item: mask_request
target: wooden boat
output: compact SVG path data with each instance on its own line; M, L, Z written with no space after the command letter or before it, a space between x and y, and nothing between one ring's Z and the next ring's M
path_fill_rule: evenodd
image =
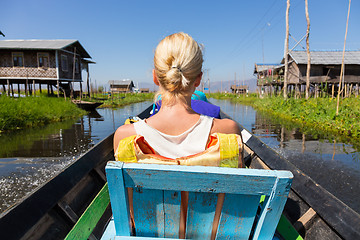
M113 160L112 134L95 146L56 176L22 200L18 202L0 215L0 230L2 239L64 239L79 219L78 225L85 223L88 230L81 238L68 237L67 239L99 239L103 233L106 226L111 216L107 187L103 188L106 183L106 178L104 172L104 167L109 160ZM309 177L246 130L242 128L242 133L245 144L245 158L246 164L249 168L290 170L295 175L288 200L283 213L286 218L282 217L278 226L279 231L284 239L301 239L301 235L306 239L360 239L360 215L320 186ZM137 116L144 119L150 115L151 106ZM86 210L94 198L101 189L103 189L91 206L91 209ZM229 118L226 114L221 113L221 118Z
M103 104L100 102L91 102L79 100L72 100L72 102L78 106L78 107L87 111L92 111L94 110L101 105Z

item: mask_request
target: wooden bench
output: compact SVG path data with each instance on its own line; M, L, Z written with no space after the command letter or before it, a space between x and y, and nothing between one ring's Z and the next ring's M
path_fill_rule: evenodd
M195 166L162 165L150 164L136 164L117 162L109 162L106 167L106 171L113 214L113 217L101 239L128 239L132 232L129 210L128 193L127 188L133 188L133 204L136 238L143 239L142 237L157 238L179 238L181 191L189 191L186 224L186 239L210 239L213 231L213 226L218 226L215 230L212 237L216 239L249 239L249 235L253 239L272 239L289 193L293 176L290 171L279 171L248 169L241 169ZM219 193L226 193L220 214L218 225L214 223L217 204ZM260 204L260 200L265 195L265 200Z

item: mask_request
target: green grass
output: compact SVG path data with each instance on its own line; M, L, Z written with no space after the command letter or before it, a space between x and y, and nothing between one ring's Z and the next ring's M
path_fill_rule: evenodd
M282 123L296 124L300 129L306 133L317 134L321 134L329 137L333 136L352 143L358 143L360 139L360 99L355 97L347 98L341 100L339 110L339 115L336 115L336 99L326 98L311 98L307 100L303 99L296 99L292 98L285 100L281 97L273 97L259 98L254 95L250 95L249 97L239 96L239 97L233 94L210 94L209 97L213 97L219 99L225 99L253 106L257 110L264 112L277 118L281 119Z
M86 112L80 109L69 101L65 101L63 98L39 96L35 97L13 98L2 96L0 99L0 132L2 131L20 129L47 124L51 122L58 122L84 115Z
M103 94L94 94L91 99L86 98L82 100L89 101L103 102L103 104L99 107L108 107L115 108L135 103L146 101L152 101L154 96L154 93L116 93L111 96Z

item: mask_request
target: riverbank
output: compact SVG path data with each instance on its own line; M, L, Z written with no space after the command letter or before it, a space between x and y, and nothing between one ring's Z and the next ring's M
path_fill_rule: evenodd
M359 146L360 134L360 99L354 97L341 100L339 110L339 115L336 115L336 99L326 98L310 98L309 100L292 98L285 100L281 97L273 97L259 98L254 95L245 96L230 94L223 94L215 93L208 96L217 99L224 99L252 106L253 107L258 110L274 116L279 119L282 123L286 125L286 122L294 123L305 132L315 135L320 134L327 136L336 136L341 139L352 143Z
M101 93L95 94L90 98L86 98L82 100L96 102L100 102L104 103L99 107L104 108L116 108L124 106L130 104L137 103L145 101L152 101L154 96L154 93L114 93L111 95L107 95Z
M62 98L42 96L34 97L13 98L2 96L0 99L0 132L5 131L28 128L47 124L53 122L58 122L77 117L84 115L86 112L77 107L69 101L66 101Z

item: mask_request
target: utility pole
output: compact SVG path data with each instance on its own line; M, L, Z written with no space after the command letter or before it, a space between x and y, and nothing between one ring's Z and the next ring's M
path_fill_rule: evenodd
M284 82L284 96L283 94L285 101L287 98L287 88L288 62L288 55L289 37L289 14L290 4L290 0L287 0L286 17L286 31L285 44L284 57L285 61Z

